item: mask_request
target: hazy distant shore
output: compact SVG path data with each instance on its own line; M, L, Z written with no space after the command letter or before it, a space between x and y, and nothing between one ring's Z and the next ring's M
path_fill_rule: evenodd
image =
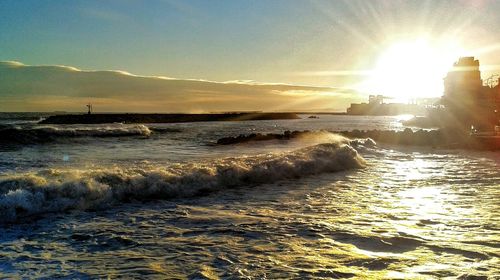
M224 121L236 121L261 120L301 119L296 113L262 113L228 113L206 114L129 114L125 113L119 114L83 114L59 115L51 116L39 123L44 124L91 124L114 123L170 123L193 122Z

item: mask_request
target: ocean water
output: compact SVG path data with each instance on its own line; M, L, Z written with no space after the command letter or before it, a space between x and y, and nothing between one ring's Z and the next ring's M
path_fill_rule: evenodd
M215 146L217 138L252 133L281 133L287 130L333 131L359 129L404 129L397 117L322 116L318 119L263 121L128 125L37 125L38 120L48 115L35 114L0 114L0 278L76 279L119 278L152 279L337 279L499 279L500 273L500 153L383 145L367 139L352 140L328 133L290 141L268 141L226 146Z

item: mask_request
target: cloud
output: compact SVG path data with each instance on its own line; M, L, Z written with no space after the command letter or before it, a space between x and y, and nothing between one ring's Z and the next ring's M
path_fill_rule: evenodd
M307 86L299 85L258 83L254 81L240 81L218 82L202 80L179 79L159 76L141 76L122 71L85 71L73 67L52 65L32 66L13 61L0 62L0 111L51 111L55 110L82 111L86 102L92 102L96 111L147 112L198 112L252 110L272 111L295 110L328 110L343 111L351 101L356 100L358 95L353 91L340 88Z

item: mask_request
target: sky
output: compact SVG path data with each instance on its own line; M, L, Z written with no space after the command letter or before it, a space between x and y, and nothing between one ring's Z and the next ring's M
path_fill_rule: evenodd
M363 101L368 94L382 94L394 97L424 97L439 96L442 92L440 85L448 66L461 55L474 55L480 59L484 78L496 72L500 61L500 36L500 1L476 0L435 1L431 0L316 1L300 0L210 0L91 0L79 1L21 0L0 0L0 62L0 111L19 111L84 110L83 102L93 102L103 111L166 111L261 110L319 110L342 111L352 102ZM425 86L412 90L403 88L421 75ZM133 83L136 91L112 83L117 80ZM187 85L180 91L171 80L184 81ZM421 65L428 58L432 76L421 74L430 72ZM89 82L88 73L104 75ZM147 103L140 97L145 91L150 99ZM59 77L70 81L52 79L62 72L69 72ZM158 77L165 77L154 90L150 84L158 84ZM82 86L96 81L92 88ZM143 105L130 106L134 102ZM219 85L214 91L213 84Z

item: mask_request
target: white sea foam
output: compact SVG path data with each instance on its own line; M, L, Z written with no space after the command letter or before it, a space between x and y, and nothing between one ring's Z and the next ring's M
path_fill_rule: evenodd
M376 147L376 143L373 139L369 138L361 138L351 139L341 135L327 131L323 130L313 131L301 134L297 140L300 141L305 141L308 143L334 143L347 144L353 147L358 148L364 150Z
M1 127L0 130L1 135L0 142L15 143L23 144L26 143L37 143L53 141L67 138L82 137L109 137L132 136L150 136L151 130L145 125L120 125L101 126L79 127L51 126L29 127L7 126Z
M73 209L97 209L125 201L151 199L161 199L177 197L190 197L234 187L274 182L280 180L294 179L309 175L364 167L366 161L349 145L338 143L326 143L317 145L286 153L276 153L257 156L221 159L203 164L180 164L164 167L156 166L145 168L122 168L79 170L50 169L35 173L17 174L0 177L0 222L15 221L21 217L50 212L57 212Z
M84 136L93 137L120 136L138 135L149 136L151 133L150 129L144 125L120 125L101 126L93 127L64 127L48 126L44 126L37 128L32 129L32 131L41 131L52 135L65 137L86 137Z
M356 147L360 146L363 147L368 148L372 148L376 147L376 143L373 139L369 138L360 139L362 138L358 139L353 139L348 142L351 146Z

